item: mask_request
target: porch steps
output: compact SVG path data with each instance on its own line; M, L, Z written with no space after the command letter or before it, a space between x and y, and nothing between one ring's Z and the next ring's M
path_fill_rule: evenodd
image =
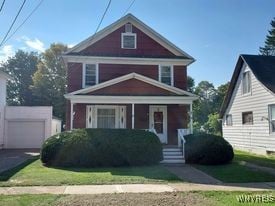
M163 148L163 161L160 162L163 164L184 164L185 162L185 160L183 156L181 148L173 146L166 146L164 147Z

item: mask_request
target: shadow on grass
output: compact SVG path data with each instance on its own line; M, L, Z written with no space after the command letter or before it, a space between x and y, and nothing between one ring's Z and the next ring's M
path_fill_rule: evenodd
M0 182L3 181L7 181L17 173L21 170L29 165L38 159L39 159L39 156L35 156L37 157L34 157L30 159L29 159L22 163L17 166L14 167L8 170L4 171L1 173L0 174Z

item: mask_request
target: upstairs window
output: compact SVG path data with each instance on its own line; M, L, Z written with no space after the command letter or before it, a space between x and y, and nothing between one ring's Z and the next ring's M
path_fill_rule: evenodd
M98 83L98 76L97 65L95 64L84 64L83 67L83 88L87 87L92 86Z
M250 72L248 71L243 73L242 88L243 94L247 94L251 92L251 79Z
M275 105L270 105L269 108L269 113L270 127L270 131L271 133L275 133Z
M165 66L161 65L160 67L159 65L159 81L168 85L174 86L173 85L173 70L172 66Z
M233 125L232 116L233 115L230 114L226 115L226 125L228 126L232 126Z
M136 34L134 33L122 33L121 42L121 47L124 49L136 49Z
M242 123L245 125L252 125L253 123L253 112L249 111L251 112L243 112L242 115Z

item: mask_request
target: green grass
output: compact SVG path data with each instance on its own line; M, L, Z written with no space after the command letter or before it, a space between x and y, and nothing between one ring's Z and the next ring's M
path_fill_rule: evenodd
M268 167L275 167L275 157L268 157L249 153L240 151L234 151L235 155L232 163L224 165L213 166L199 165L193 165L197 168L219 180L223 182L230 183L235 183L258 182L275 182L275 176L271 174L258 170L253 169L246 166L241 163L244 161L249 162L255 164Z
M268 167L275 168L275 157L273 156L267 156L255 154L242 151L235 150L234 152L235 154L235 158L233 158L237 161L244 161L255 164L262 166Z
M233 161L232 163L224 165L211 166L207 165L192 165L198 169L223 182L230 183L238 183L257 182L271 182L275 181L275 176L272 175L265 172L259 171L254 170L247 167L238 163L238 162Z
M138 183L156 183L179 182L180 180L178 177L166 170L163 166L159 165L152 166L134 167L124 167L102 168L54 168L46 167L41 164L40 160L34 159L36 160L30 160L17 167L16 167L11 170L4 172L0 174L0 186L19 186L42 185L78 185L105 184L115 184Z

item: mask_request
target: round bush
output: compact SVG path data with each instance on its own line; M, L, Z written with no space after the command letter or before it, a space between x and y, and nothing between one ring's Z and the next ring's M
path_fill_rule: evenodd
M186 141L185 146L185 154L186 162L188 163L192 163L208 165L213 165L224 164L228 163L233 159L234 155L233 149L231 145L222 137L208 134L193 134L185 137Z
M146 165L155 164L162 160L162 146L157 136L153 133L141 130L119 129L75 129L77 130L63 132L47 139L44 143L41 150L41 161L47 165L69 167L86 167L109 166L123 166Z

